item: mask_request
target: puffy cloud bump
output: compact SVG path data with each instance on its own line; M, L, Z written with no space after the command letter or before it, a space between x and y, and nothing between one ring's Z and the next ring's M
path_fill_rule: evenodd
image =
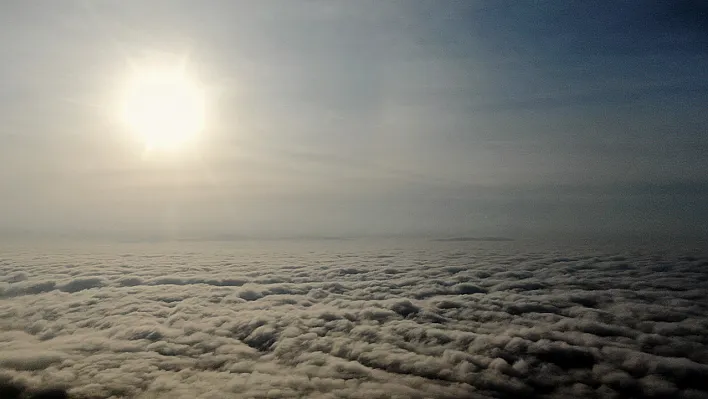
M434 242L374 247L352 243L282 245L269 243L243 249L236 242L217 250L193 244L167 250L125 245L95 252L87 251L44 256L8 250L0 262L0 398L237 398L345 397L354 398L497 398L524 397L553 398L699 398L708 396L708 257L647 250L628 253L606 250L545 250L511 242Z

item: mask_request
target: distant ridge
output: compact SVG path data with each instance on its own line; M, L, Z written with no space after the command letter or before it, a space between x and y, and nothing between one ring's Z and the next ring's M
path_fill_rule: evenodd
M450 238L442 238L434 239L431 241L444 242L505 242L514 241L514 238L502 237L452 237Z

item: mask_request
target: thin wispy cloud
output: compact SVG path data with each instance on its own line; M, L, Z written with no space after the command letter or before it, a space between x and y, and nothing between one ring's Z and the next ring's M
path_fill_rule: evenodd
M663 226L634 224L637 219L619 211L622 204L623 185L664 184L668 192L676 184L704 184L705 153L705 6L689 0L665 4L554 2L531 4L486 1L415 4L268 2L213 1L198 5L187 2L103 3L74 2L41 7L16 3L3 5L1 52L9 57L2 74L0 153L4 170L0 182L7 188L0 205L9 216L0 227L6 232L29 230L45 233L103 232L107 234L195 235L248 234L279 221L284 236L303 228L303 235L425 234L504 235L521 228L548 235L583 229L583 222L570 226L565 212L537 213L528 205L522 218L513 217L499 204L519 199L508 193L559 186L559 190L584 189L589 197L602 185L609 195L595 197L598 211L630 228L634 234L682 234L681 225L697 232L707 219L695 196L652 210L658 221L687 210L694 218ZM140 137L120 126L116 93L127 85L126 73L146 59L184 61L203 87L207 100L205 128L188 156L147 159ZM302 199L296 213L309 218L286 220L280 216L295 198ZM327 209L344 208L336 225L329 225L320 212ZM654 199L634 196L631 206L644 208ZM558 210L571 205L561 195L550 204ZM239 221L232 205L250 201L239 213L250 215ZM479 204L479 198L499 197L495 204ZM172 233L159 221L172 217ZM389 212L404 202L408 213ZM194 216L208 208L203 225ZM342 220L352 228L338 233ZM580 204L568 212L583 213Z

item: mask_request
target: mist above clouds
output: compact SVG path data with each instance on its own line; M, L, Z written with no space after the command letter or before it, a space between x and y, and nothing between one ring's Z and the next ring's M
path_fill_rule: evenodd
M302 397L499 398L524 396L545 398L666 397L699 398L708 394L708 349L704 334L708 326L707 257L660 251L541 250L515 242L440 242L414 245L369 246L354 241L324 245L275 243L253 245L236 243L215 247L202 243L167 249L133 245L108 247L81 255L58 252L44 256L22 251L7 252L0 263L3 278L0 303L0 378L9 386L27 389L60 388L77 398L137 397L142 398Z

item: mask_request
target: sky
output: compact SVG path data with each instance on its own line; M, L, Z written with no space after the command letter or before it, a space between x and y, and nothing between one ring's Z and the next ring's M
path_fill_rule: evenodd
M542 234L645 235L698 235L708 221L708 114L708 3L700 0L652 1L373 1L82 1L52 2L4 1L0 6L0 218L0 233L171 238L200 238L274 236L455 235L524 237ZM186 61L206 92L205 128L190 152L146 157L144 147L116 119L116 97L134 60L156 58Z

